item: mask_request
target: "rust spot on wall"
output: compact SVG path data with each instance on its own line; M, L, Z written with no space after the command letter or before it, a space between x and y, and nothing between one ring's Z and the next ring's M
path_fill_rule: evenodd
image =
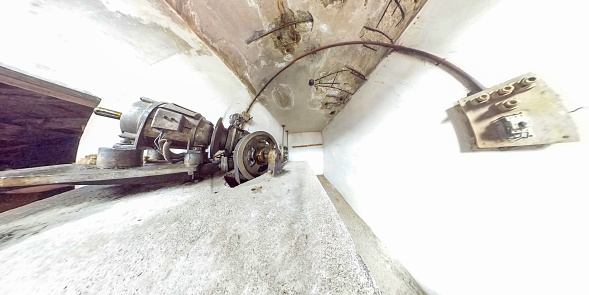
M343 5L348 0L321 0L321 2L326 8L329 5L334 4L338 4ZM365 0L365 4L366 6L366 2Z
M280 16L273 21L270 27L283 29L276 30L272 35L272 38L275 48L280 50L285 55L294 53L295 48L301 41L301 33L310 31L312 27L312 22L309 26L309 19L312 21L312 15L308 12L300 11L300 10L295 13L287 7L284 0L279 0L277 4Z

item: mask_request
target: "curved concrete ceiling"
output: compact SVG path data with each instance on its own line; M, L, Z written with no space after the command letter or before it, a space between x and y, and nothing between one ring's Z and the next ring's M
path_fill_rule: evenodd
M383 42L396 41L427 0L308 0L298 1L274 0L220 1L216 0L165 0L188 24L199 37L207 43L246 86L253 96L273 74L297 56L321 46L348 40L367 40ZM272 82L259 99L280 124L285 124L290 132L302 132L321 131L339 112L353 96L376 66L387 53L389 49L356 45L329 49L308 57L295 64ZM314 85L310 86L309 80L314 80Z

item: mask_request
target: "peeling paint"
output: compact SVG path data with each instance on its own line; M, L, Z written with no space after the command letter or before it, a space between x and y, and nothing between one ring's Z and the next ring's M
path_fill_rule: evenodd
M347 0L320 0L321 3L326 7L330 5L336 5L341 6L345 4Z
M280 16L273 21L271 25L274 28L284 27L281 29L276 31L271 35L275 48L285 55L291 54L295 51L295 47L301 42L301 33L307 32L311 30L312 26L310 27L304 24L299 24L299 22L305 22L309 19L314 20L309 12L297 11L296 14L286 5L285 0L278 0L277 3Z
M314 109L319 110L321 107L322 103L320 99L311 99L308 103L308 105L310 109Z

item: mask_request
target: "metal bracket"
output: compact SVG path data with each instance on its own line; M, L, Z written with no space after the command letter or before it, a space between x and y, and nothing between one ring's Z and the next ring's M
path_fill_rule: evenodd
M473 134L471 142L473 149L494 149L512 147L543 145L557 143L579 141L579 136L574 121L563 105L558 95L542 80L533 74L527 74L487 89L460 100L458 104L459 109L463 112Z

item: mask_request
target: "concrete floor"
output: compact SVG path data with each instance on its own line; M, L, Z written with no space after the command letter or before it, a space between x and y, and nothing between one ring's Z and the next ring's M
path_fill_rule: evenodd
M0 214L0 294L327 294L381 294L366 266L356 251L351 237L315 175L305 162L289 162L286 167L287 173L275 178L265 175L232 189L226 186L222 177L217 176L201 182L161 186L87 186L14 209Z
M336 189L323 175L319 175L318 178L349 232L354 242L356 250L367 266L383 294L408 295L424 295L425 293L415 280L399 262L391 257L386 249L364 221L360 218Z

